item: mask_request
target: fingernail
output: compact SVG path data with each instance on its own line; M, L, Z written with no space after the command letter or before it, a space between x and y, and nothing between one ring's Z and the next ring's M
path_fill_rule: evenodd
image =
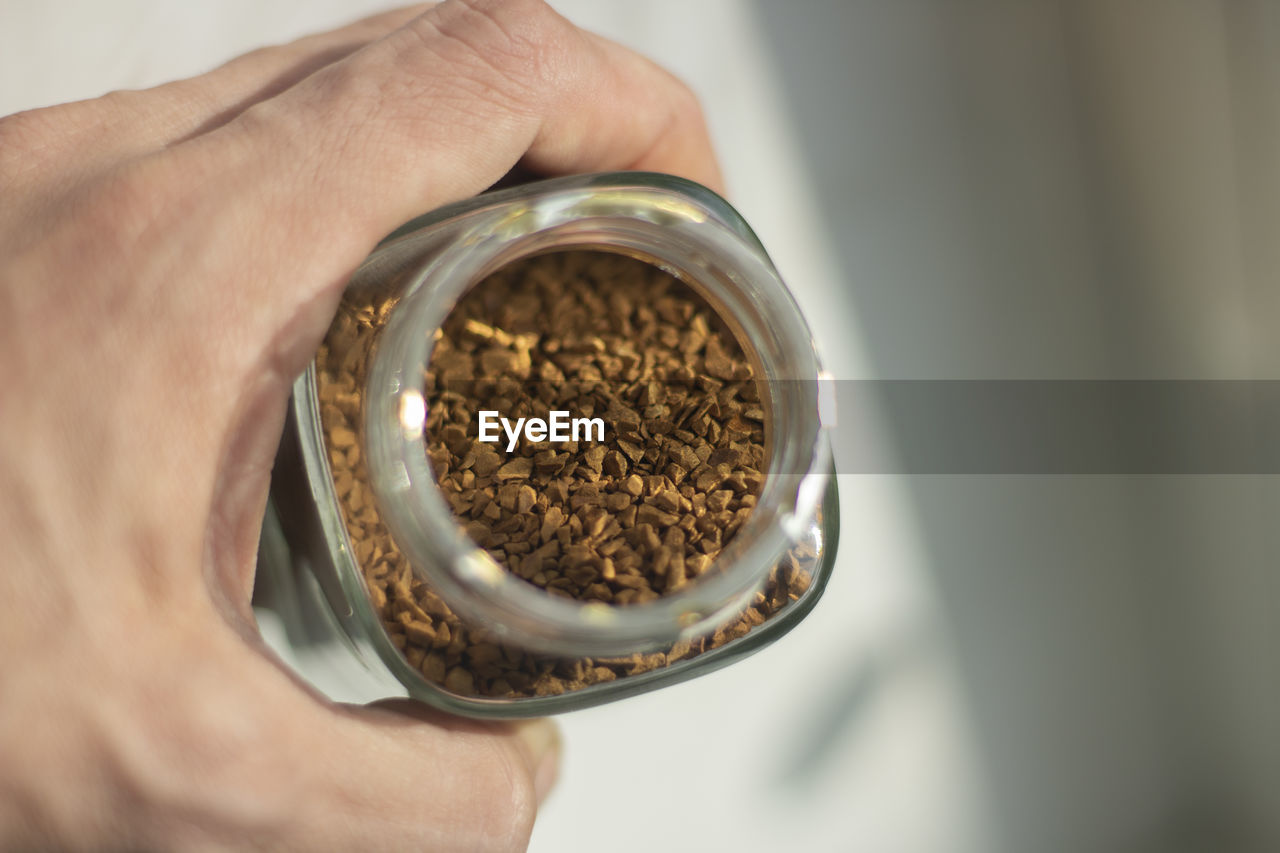
M520 724L517 733L528 751L535 789L538 801L542 802L555 784L558 774L561 745L561 740L558 727L551 720L541 719Z

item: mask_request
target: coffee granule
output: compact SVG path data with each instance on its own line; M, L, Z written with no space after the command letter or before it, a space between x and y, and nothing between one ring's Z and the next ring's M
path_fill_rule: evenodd
M553 594L616 604L643 603L680 588L704 573L750 515L764 479L764 416L753 371L737 342L712 309L682 281L650 264L611 252L570 251L529 258L492 273L459 301L437 334L427 373L427 454L448 503L471 539L517 576ZM603 420L604 442L522 441L511 455L478 438L479 412L489 410L509 418L549 418L554 410Z
M650 265L617 256L575 252L544 256L527 265L574 274L561 279L559 310L550 330L536 327L549 319L516 291L520 269L500 270L494 279L510 298L483 303L486 282L461 301L497 314L448 318L427 373L439 396L428 420L428 451L450 503L477 542L518 575L555 593L622 604L651 599L703 573L754 504L763 465L762 416L749 367L714 315L684 285ZM378 515L359 441L362 392L373 345L394 303L380 294L352 291L345 296L317 358L317 387L331 473L355 557L390 640L424 678L459 696L520 697L554 695L664 667L740 638L799 598L807 590L817 555L806 543L789 552L739 619L710 634L656 653L615 658L555 658L510 647L482 626L465 624L412 570ZM501 389L536 415L552 387L608 412L613 403L628 409L604 443L554 448L523 444L514 455L483 452L457 417L469 401L452 384L469 383L496 394ZM616 285L621 266L649 289L629 297ZM617 325L586 335L593 322Z

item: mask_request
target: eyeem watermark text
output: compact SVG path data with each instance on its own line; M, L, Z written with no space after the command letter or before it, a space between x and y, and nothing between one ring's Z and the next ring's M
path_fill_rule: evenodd
M507 438L507 452L515 451L522 433L525 439L532 443L547 441L558 443L585 441L604 442L604 422L602 418L573 418L569 412L564 410L554 410L549 413L549 419L535 418L517 418L514 423L493 410L482 410L478 413L479 421L478 437L481 442L498 443L501 439L500 428Z

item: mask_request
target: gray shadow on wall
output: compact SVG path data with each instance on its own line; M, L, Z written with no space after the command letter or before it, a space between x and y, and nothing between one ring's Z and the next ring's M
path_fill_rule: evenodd
M839 261L858 313L860 333L877 376L890 379L1275 378L1280 372L1273 330L1280 321L1280 257L1262 225L1280 209L1280 179L1280 10L1264 1L1201 3L987 0L973 2L841 0L783 3L755 0ZM1280 841L1280 749L1280 695L1271 663L1276 647L1280 495L1275 476L973 476L905 478L985 763L1004 836L1012 849L1258 849ZM795 754L812 756L851 729L892 674L877 666L854 665ZM883 413L891 429L918 428L891 409ZM818 759L788 768L788 778L800 778Z

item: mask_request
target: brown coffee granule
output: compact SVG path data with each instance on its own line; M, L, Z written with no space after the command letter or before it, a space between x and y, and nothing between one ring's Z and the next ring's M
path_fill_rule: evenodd
M736 340L705 301L680 280L651 264L610 252L570 251L541 255L512 264L487 277L460 300L438 332L427 372L427 454L447 501L470 537L515 575L554 594L617 604L643 603L680 588L703 574L749 516L764 479L764 417L754 373ZM548 418L554 409L604 421L604 442L523 442L508 455L505 436L498 445L479 441L479 413L487 409L508 418Z
M379 517L360 446L362 392L373 345L395 302L379 293L351 291L345 295L316 361L318 398L331 473L353 551L368 588L370 600L393 644L425 679L459 696L520 697L555 695L642 673L693 657L745 635L797 600L807 590L818 555L807 544L796 547L770 574L765 585L737 621L693 642L681 642L662 652L616 658L565 659L530 653L501 643L484 627L464 624L428 586L416 578ZM646 479L625 469L607 453L600 461L600 472L617 479L617 493L636 499L646 494ZM495 476L505 462L505 454L478 454L470 469L476 478ZM639 574L622 573L601 561L599 585L622 576L623 591L640 582ZM714 489L705 500L710 512L721 512L730 507L734 489ZM618 450L630 464L644 460L644 446L618 438ZM732 378L736 368L729 362L715 360L716 369ZM587 583L586 594L602 598L602 591ZM529 500L525 492L516 495L516 508ZM552 514L549 530L556 531L561 527ZM538 536L549 519L539 518ZM544 472L550 471L549 458L543 456ZM535 451L532 471L537 471L538 459Z

